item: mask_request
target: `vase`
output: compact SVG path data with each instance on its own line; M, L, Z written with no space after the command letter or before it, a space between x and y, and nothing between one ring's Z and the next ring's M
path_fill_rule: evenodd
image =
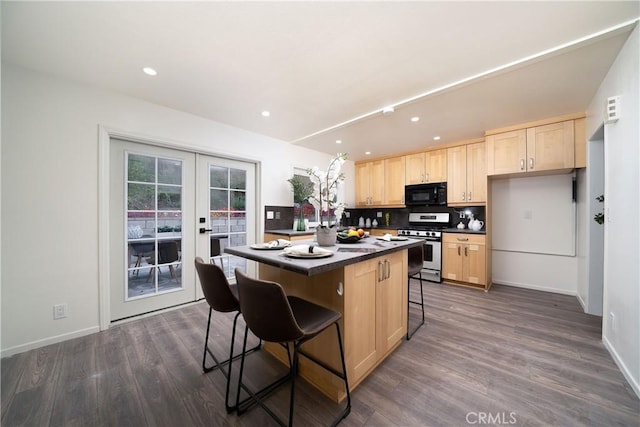
M336 243L337 227L318 227L316 230L316 236L317 242L319 246L334 246Z
M306 229L305 220L303 215L301 215L297 218L296 223L296 231L305 231Z

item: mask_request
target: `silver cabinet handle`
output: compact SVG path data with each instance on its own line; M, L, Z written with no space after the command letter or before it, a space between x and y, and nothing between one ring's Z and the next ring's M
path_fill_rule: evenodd
M426 177L426 181L428 184L429 180L429 175L427 172Z
M343 294L343 283L339 281L336 291L339 296L342 296Z
M461 248L458 244L457 248L458 254L459 257L461 255L461 251L460 248Z
M464 251L465 253L465 257L469 256L468 255L468 246L465 246L465 251Z
M534 158L530 158L529 161L529 165L531 170L535 169L534 168Z
M378 282L380 282L385 279L382 277L383 271L382 263L380 260L378 263Z
M472 194L473 193L469 192L468 201L472 201Z
M469 239L465 237L466 238L463 238L457 237L457 240L460 241L468 241Z
M524 170L525 164L525 163L524 159L521 159L520 162L520 169L523 170Z
M389 279L390 277L390 272L391 274L390 267L391 265L389 261L387 260L385 260L385 262L387 265L387 272L386 279Z
M462 200L465 201L466 199L465 198L466 194L464 191L462 194Z

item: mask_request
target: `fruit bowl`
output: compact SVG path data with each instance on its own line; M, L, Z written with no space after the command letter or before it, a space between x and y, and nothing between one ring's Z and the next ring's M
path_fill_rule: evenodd
M335 236L337 236L337 241L340 243L356 243L360 241L362 237L353 235L351 236L348 235L339 233Z

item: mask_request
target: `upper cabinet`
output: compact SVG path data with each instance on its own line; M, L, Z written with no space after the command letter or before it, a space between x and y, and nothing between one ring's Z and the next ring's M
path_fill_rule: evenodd
M404 156L385 159L384 172L384 205L404 205L405 170L406 161Z
M360 207L383 204L384 197L385 163L384 159L375 161L360 163L355 165L356 184L356 205Z
M443 182L447 181L447 149L440 149L426 152L413 154L405 156L406 162L406 173L405 177L406 185L435 182Z
M355 164L356 186L356 207L400 206L404 205L405 167L405 156L396 157Z
M486 141L487 147L487 174L491 176L498 175L553 171L570 170L575 167L574 157L575 153L574 120L566 121L511 131L487 136Z
M468 144L447 149L447 173L448 177L447 192L447 199L448 205L482 205L486 204L487 188L486 159L485 142Z

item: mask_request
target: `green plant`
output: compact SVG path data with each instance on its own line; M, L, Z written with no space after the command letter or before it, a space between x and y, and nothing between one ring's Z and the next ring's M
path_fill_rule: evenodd
M313 183L306 177L298 175L294 175L293 177L287 180L290 184L292 188L294 199L294 203L301 204L307 202L313 193L314 189Z
M598 223L599 224L603 224L604 222L604 213L602 212L598 213L594 216L594 221ZM596 200L602 203L604 202L604 195L599 195L601 196L596 197Z

